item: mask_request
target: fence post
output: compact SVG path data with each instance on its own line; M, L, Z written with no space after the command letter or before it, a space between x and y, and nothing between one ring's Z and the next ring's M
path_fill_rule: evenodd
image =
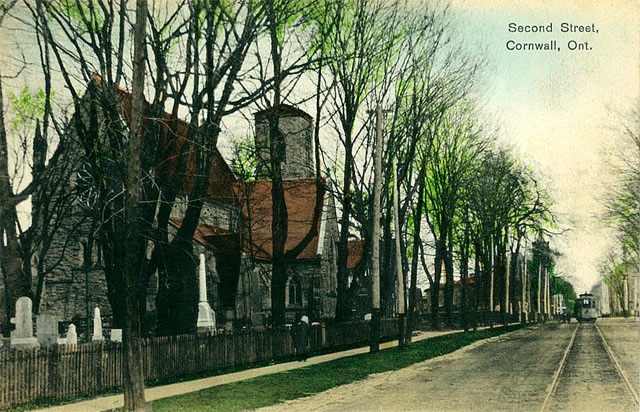
M56 398L60 394L59 388L59 384L61 375L58 369L59 361L59 350L58 345L54 345L47 349L48 359L48 381L47 390L45 396L50 397Z

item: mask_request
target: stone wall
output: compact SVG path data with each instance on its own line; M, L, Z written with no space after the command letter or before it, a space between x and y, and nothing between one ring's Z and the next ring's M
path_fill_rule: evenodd
M333 317L335 313L335 301L332 302L330 291L323 286L327 284L322 268L322 257L312 259L296 260L288 264L288 279L285 291L286 301L286 319L290 324L294 319L296 314L302 312L306 313L311 312L315 320ZM236 319L250 319L254 326L269 322L271 312L270 283L272 266L270 262L258 261L252 262L247 256L244 265L245 270L241 274L238 289L235 312ZM289 292L289 286L291 282L299 282L301 290L301 300L299 304L291 303Z
M206 200L203 205L200 217L200 223L214 227L224 229L234 233L240 231L240 212L239 208L211 200ZM171 216L182 218L186 212L188 204L188 200L186 196L181 196L176 199L171 212Z

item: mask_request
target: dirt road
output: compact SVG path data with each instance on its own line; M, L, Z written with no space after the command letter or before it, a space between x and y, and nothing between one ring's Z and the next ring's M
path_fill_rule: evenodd
M544 410L587 411L638 411L638 405L624 385L610 379L579 379L585 369L595 373L616 374L610 366L600 371L594 369L588 356L577 357L571 354L578 348L590 348L598 343L587 327L585 333L578 335L578 323L566 324L550 322L488 341L439 358L417 364L401 370L372 376L360 382L335 388L314 396L260 409L259 412L292 411L308 412L315 411L538 411ZM638 361L640 328L637 321L601 319L597 322L611 349L637 393L640 368ZM605 352L598 350L591 353L602 365L610 361ZM566 385L571 385L571 396L567 395ZM574 375L570 382L565 375L570 372Z

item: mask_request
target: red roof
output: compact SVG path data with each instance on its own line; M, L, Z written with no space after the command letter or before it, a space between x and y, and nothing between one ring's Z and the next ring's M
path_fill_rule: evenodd
M466 284L469 285L474 285L475 283L475 277L468 277L466 281ZM459 279L454 282L455 285L458 286L462 285L462 279Z
M239 201L243 217L243 235L245 252L254 258L260 260L271 260L273 251L272 234L272 210L271 181L260 181L234 184L233 189ZM285 201L288 214L288 232L284 250L289 251L298 246L308 233L314 228L316 232L312 239L297 257L297 259L307 259L316 257L320 225L320 219L317 220L316 228L312 227L314 216L314 208L318 186L315 179L297 179L284 182ZM323 183L321 183L321 197L323 190ZM326 220L326 215L321 217Z
M160 123L160 133L156 155L155 166L159 179L159 184L165 188L171 184L177 172L179 160L188 135L189 127L188 123L165 112L162 118L152 120ZM237 181L229 166L220 153L217 148L212 148L209 181L205 195L209 199L220 201L229 204L234 202L231 185ZM178 181L178 194L188 194L192 191L196 174L196 167L195 148L192 144L185 156L189 156L185 168ZM117 86L120 97L120 104L125 120L129 125L131 121L132 99L131 93ZM102 84L102 78L98 75L93 75L98 84ZM150 116L146 116L144 121L145 130L150 120ZM147 102L147 115L151 109L151 105Z
M347 269L355 269L362 261L364 257L365 251L365 244L364 240L352 240L347 242L347 249L348 253L347 262Z
M209 199L237 205L241 208L244 222L242 233L244 250L254 258L260 260L271 260L273 247L271 226L272 220L271 181L238 183L229 166L216 148L212 148L209 182L205 196ZM302 260L316 257L321 219L317 220L316 228L312 227L318 186L315 179L298 179L284 182L285 199L288 215L288 232L285 250L289 251L300 245L303 240L311 230L315 232L311 240L296 258ZM155 167L159 177L159 184L165 187L170 184L176 175L179 161L187 138L189 127L188 123L165 112L162 118L153 120L161 123L157 154ZM221 229L199 224L193 239L210 248L223 251L238 247L238 234L230 233ZM192 145L187 154L188 158L185 170L178 179L180 194L189 194L193 187L196 173L195 160L195 149ZM282 105L255 113L256 118L263 118L273 113L281 117L297 116L312 122L313 118L303 111L289 105ZM120 103L125 120L130 124L132 105L131 93L119 87L117 89L121 97ZM362 258L361 248L356 245L350 261L355 267ZM172 218L171 223L178 228L182 222L180 218ZM102 78L96 74L95 80L101 85ZM321 182L320 197L324 192L324 182ZM151 119L148 115L145 119L145 129ZM148 103L147 110L152 108Z
M193 236L195 241L211 250L222 253L231 253L234 249L237 250L240 246L239 234L235 233L219 228L204 224L200 224L199 223ZM175 217L170 217L170 223L177 228L181 226L183 219Z

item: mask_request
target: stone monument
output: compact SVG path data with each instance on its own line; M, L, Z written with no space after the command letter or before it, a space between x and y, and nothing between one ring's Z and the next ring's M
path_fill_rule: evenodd
M216 324L215 313L211 308L208 302L207 297L206 272L204 253L199 255L200 260L199 271L199 298L198 311L197 328L198 332L214 332L216 329Z
M67 334L66 338L67 340L66 344L71 345L76 345L77 343L77 337L76 326L72 323L68 325Z
M123 333L122 329L111 329L110 340L110 341L115 342L122 342L122 333Z
M104 340L102 328L102 321L99 307L95 307L94 312L93 330L92 341L102 341Z
M36 325L36 333L38 341L41 346L48 346L57 344L58 340L58 323L54 316L50 314L46 313L42 313L37 316Z
M33 337L32 303L30 297L21 297L17 299L15 306L16 310L16 315L10 322L15 324L15 330L11 331L11 346L15 348L30 348L39 346L37 338Z

